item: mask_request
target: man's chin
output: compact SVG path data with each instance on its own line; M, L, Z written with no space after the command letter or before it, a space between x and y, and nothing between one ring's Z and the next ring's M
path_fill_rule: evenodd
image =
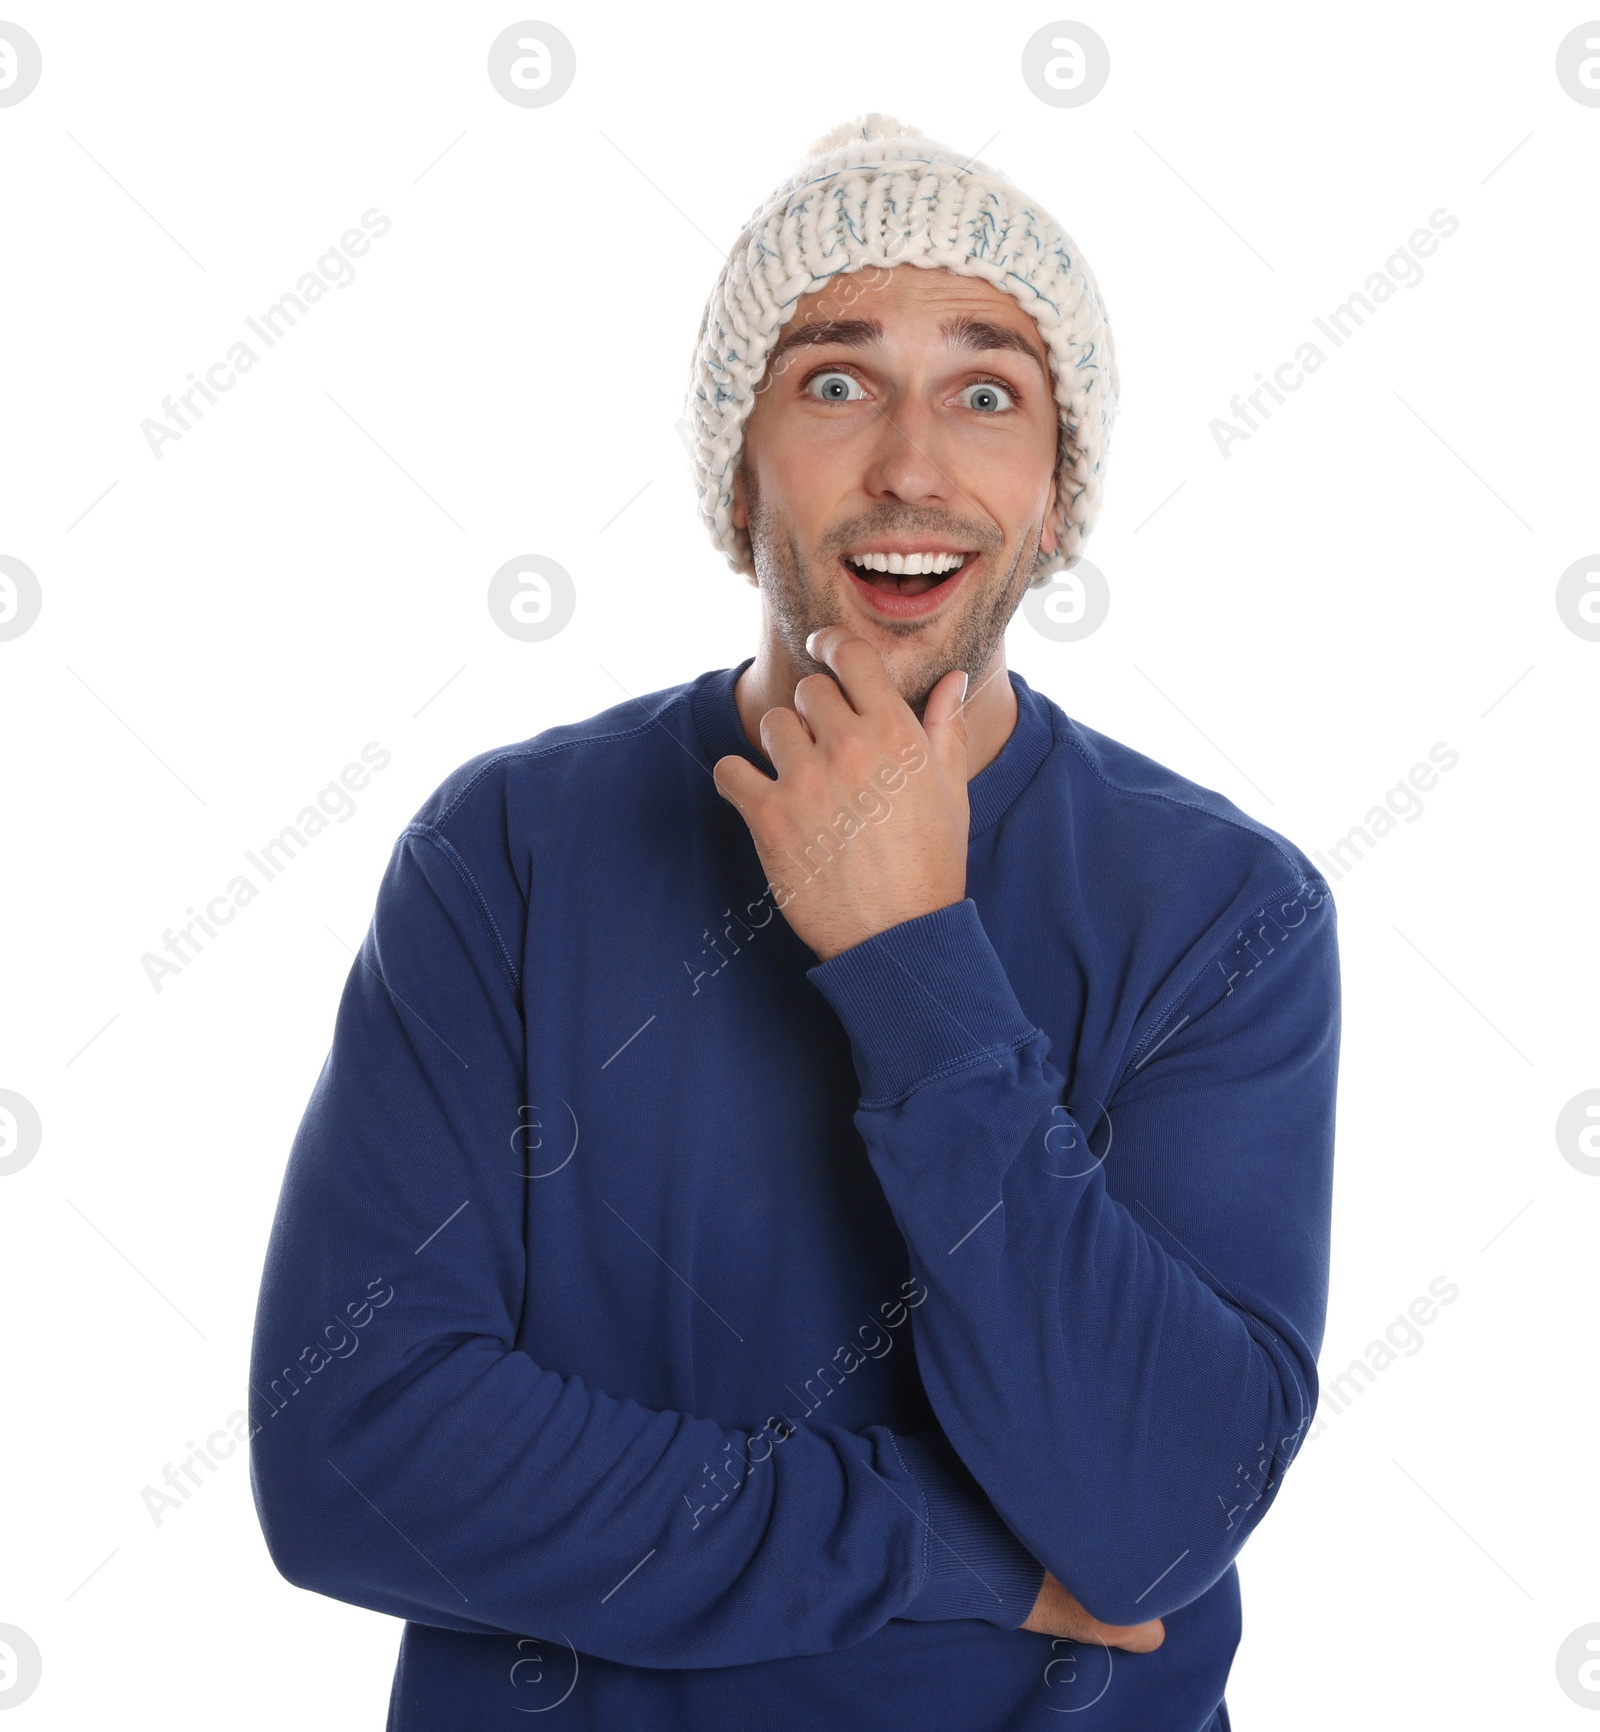
M959 667L976 681L1003 636L1005 621L976 586L969 595L952 596L952 605L922 619L902 622L874 615L845 578L831 586L814 588L800 605L784 610L779 629L796 666L810 672L832 672L804 648L808 634L830 624L840 624L865 639L878 653L895 688L920 723L933 690L946 675ZM769 595L781 593L777 585L769 585ZM793 593L792 600L801 602L801 593Z
M920 723L923 719L928 700L940 680L958 664L942 660L936 661L931 668L925 657L919 657L913 665L904 665L897 659L885 653L884 660L892 683Z
M817 623L841 623L871 644L880 655L892 684L920 722L932 692L942 678L953 669L966 664L946 649L947 640L961 634L953 629L955 615L913 638L903 633L882 629L882 623L863 616L858 607L840 606L830 620ZM832 671L807 653L806 660L813 663L816 671Z

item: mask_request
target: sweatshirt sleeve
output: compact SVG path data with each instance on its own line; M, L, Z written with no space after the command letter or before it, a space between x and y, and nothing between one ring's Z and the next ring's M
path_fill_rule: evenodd
M1069 1107L1046 1037L1023 1012L971 898L887 930L808 971L848 1029L862 1088L856 1122L929 1298L915 1311L914 1336L925 1388L945 1433L1014 1532L1095 1617L1120 1626L1170 1614L1213 1585L1270 1506L1313 1414L1327 1293L1339 993L1334 908L1325 884L1307 879L1275 893L1237 934L1199 961L1144 1021L1112 1099Z
M270 1557L292 1584L377 1611L453 1630L541 1636L620 1663L677 1668L721 1666L844 1649L893 1619L975 1618L1014 1629L1028 1616L1045 1572L993 1509L942 1433L895 1434L878 1424L857 1432L824 1423L747 1430L645 1405L535 1361L514 1345L527 1293L523 1187L506 1184L521 1116L524 1024L511 961L468 864L439 830L413 823L397 840L362 947L342 993L331 1048L294 1139L267 1248L251 1346L251 1483ZM689 1501L726 1449L740 1483L708 1512Z

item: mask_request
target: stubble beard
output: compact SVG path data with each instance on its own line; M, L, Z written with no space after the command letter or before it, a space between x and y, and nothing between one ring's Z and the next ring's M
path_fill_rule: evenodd
M1025 534L1002 578L965 597L950 620L942 623L946 635L936 648L917 651L917 643L931 628L921 622L880 620L873 623L905 646L903 653L887 664L896 687L920 723L931 691L945 675L957 667L968 673L970 698L985 673L1026 590L1038 552L1042 522ZM837 594L840 579L813 581L806 572L804 557L794 535L766 509L747 469L746 478L750 538L758 585L778 637L801 676L820 672L832 676L832 670L808 653L805 642L813 631L846 618ZM992 558L994 550L983 549L983 558Z

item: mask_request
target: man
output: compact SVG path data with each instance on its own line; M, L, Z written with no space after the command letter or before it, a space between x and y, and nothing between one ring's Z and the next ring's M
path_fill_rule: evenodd
M1092 526L1116 398L1114 354L1094 278L1052 219L998 175L877 114L832 132L748 224L706 308L690 392L702 510L718 546L760 587L764 628L754 658L471 760L443 783L400 837L289 1164L264 1274L252 1364L253 1485L272 1559L293 1583L405 1619L389 1729L474 1732L547 1711L552 1725L676 1731L1037 1727L1070 1710L1116 1732L1227 1732L1223 1689L1241 1630L1236 1555L1274 1499L1314 1408L1326 1298L1339 997L1333 903L1304 854L1225 800L1072 720L1004 667L1003 631L1028 585L1071 563Z

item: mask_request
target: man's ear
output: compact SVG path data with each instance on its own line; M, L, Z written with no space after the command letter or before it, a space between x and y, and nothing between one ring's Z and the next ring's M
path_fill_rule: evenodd
M759 581L754 562L753 549L749 532L748 492L749 486L745 463L747 448L742 450L733 475L733 500L730 510L730 520L737 533L735 537L739 550L735 563L736 567L753 587L759 588Z
M1059 485L1059 470L1053 472L1046 499L1040 543L1041 554L1052 554L1057 550L1058 540L1055 530L1055 509Z
M748 529L748 516L745 493L746 487L744 454L742 450L733 475L733 501L730 514L733 527L740 529Z

